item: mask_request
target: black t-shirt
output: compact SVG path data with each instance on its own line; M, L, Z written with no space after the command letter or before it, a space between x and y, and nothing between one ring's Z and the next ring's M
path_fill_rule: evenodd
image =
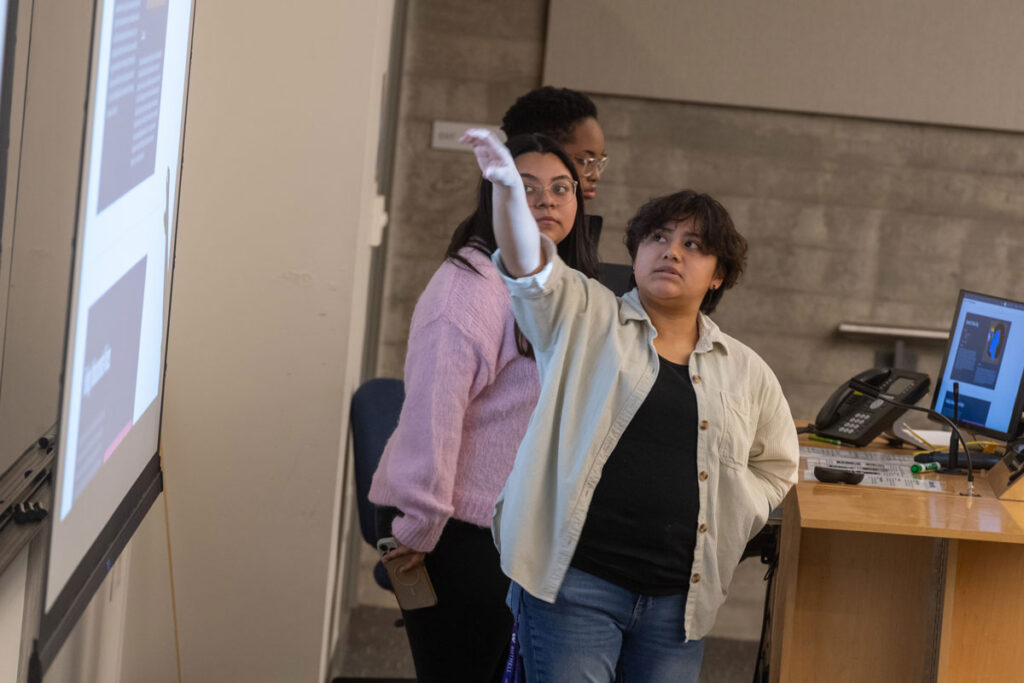
M659 374L649 394L624 432L605 465L591 502L584 527L572 561L572 566L632 591L648 595L686 594L688 588L693 558L699 507L696 460L697 418L696 396L686 366L675 364L660 357Z

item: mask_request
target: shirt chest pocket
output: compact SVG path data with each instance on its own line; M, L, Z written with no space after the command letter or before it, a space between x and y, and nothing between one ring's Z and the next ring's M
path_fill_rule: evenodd
M721 462L727 466L738 469L746 469L754 431L754 427L750 402L745 396L721 391L719 408L722 412L719 422L718 446L717 450Z

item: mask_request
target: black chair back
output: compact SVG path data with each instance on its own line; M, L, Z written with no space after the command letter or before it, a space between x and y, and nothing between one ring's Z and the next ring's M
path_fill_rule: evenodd
M357 505L361 534L366 542L375 547L377 539L375 506L368 499L371 482L386 444L397 425L404 397L404 385L401 380L388 378L377 378L366 381L355 393L351 401L350 416L353 444L355 482Z

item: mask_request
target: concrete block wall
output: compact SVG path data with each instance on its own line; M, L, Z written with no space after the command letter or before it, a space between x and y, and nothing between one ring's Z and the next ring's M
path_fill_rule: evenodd
M378 361L378 376L402 377L409 323L416 300L441 262L455 226L475 208L480 173L471 153L430 149L433 120L498 123L505 110L521 94L540 85L547 7L546 0L503 2L499 0L413 0L408 7L393 188L390 205L385 278Z
M747 271L738 288L728 293L714 317L725 330L756 349L776 371L796 415L811 417L837 383L875 363L875 351L890 345L838 338L835 327L843 320L947 328L959 287L1024 300L1024 135L1018 134L595 95L611 161L589 210L606 218L600 249L603 262L629 262L622 240L625 222L645 199L685 187L707 192L722 201L751 245ZM471 155L429 149L432 120L496 122L519 94L540 84L547 2L536 0L511 4L465 0L418 0L410 5L379 361L380 375L401 377L409 320L417 297L439 263L452 230L473 206L478 175ZM908 347L919 354L918 369L937 375L943 347L933 344Z
M889 345L838 338L834 331L843 320L942 328L949 326L959 287L1024 300L1024 280L1019 263L1024 252L1024 135L659 101L596 97L612 160L602 179L602 205L606 224L601 246L602 260L627 262L621 242L622 228L636 207L649 197L687 186L710 193L724 203L750 244L748 268L739 286L727 294L714 317L724 329L756 349L777 372L796 415L812 417L833 387L849 375L873 365L875 350ZM919 353L919 370L938 373L943 345L910 346Z

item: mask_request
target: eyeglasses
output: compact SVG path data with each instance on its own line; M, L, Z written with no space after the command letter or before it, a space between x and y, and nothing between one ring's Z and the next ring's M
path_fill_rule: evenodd
M574 199L578 183L574 180L561 180L556 180L546 187L535 183L523 181L527 200L532 204L541 200L546 192L550 192L551 200L554 205L561 205L567 203L570 199Z
M607 155L603 155L599 158L591 157L585 158L573 156L574 161L582 167L581 175L587 177L594 175L597 172L603 172L608 163L609 159Z

